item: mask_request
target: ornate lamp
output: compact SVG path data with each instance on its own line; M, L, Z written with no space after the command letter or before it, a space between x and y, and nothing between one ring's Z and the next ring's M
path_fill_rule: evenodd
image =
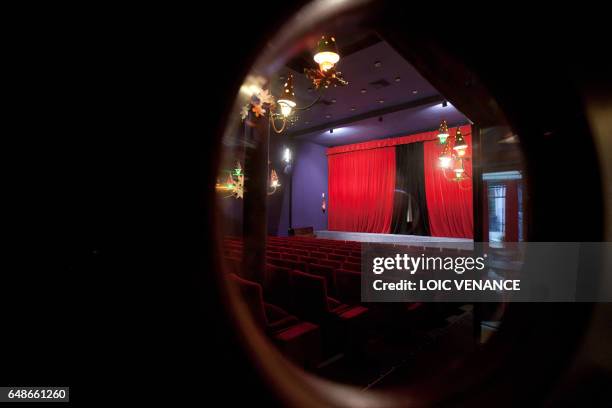
M457 128L454 145L453 149L457 152L457 155L461 157L465 155L466 150L468 146L459 128Z
M343 86L349 83L342 78L342 73L336 70L336 64L340 61L340 56L338 52L335 38L333 36L323 35L317 44L314 56L314 61L319 65L319 69L305 69L304 73L313 83L315 89L326 88L330 86Z
M437 137L442 145L446 144L447 139L449 136L448 126L446 120L442 120L441 124L440 125Z
M241 108L241 116L244 121L252 111L256 117L265 116L269 117L272 128L277 133L281 133L286 127L288 120L291 125L297 120L294 112L308 109L316 104L323 97L320 91L316 100L307 106L297 108L293 83L295 78L289 73L283 87L282 94L276 101L269 91L259 86L244 84L241 90L245 93L252 93L250 101ZM332 86L343 86L348 84L340 72L336 71L336 65L340 59L334 36L323 35L317 44L313 59L320 66L316 69L304 69L305 74L313 83L314 88L318 90ZM276 124L277 119L282 125L279 129Z
M440 127L440 132L438 136L445 131L448 135L444 139L443 147L439 157L439 165L446 179L450 181L460 182L467 179L472 177L465 171L464 160L471 160L466 155L468 145L458 127L453 138L448 133L448 128L445 121L443 121ZM452 171L454 176L450 177L447 174L448 169ZM471 182L469 187L463 189L467 189L471 188Z
M323 35L319 41L317 45L316 50L314 57L314 61L318 63L321 71L325 72L334 67L336 63L340 60L340 57L337 50L336 40L333 36L329 36Z
M450 146L449 144L445 144L442 152L439 157L440 167L443 169L447 169L451 167L453 157L451 151Z
M294 88L293 82L294 78L292 74L288 74L286 82L284 84L282 93L281 97L277 101L280 107L282 115L286 118L290 116L294 107L296 106Z

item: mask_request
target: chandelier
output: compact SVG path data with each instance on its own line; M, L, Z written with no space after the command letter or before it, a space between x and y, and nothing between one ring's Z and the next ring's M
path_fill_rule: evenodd
M304 69L304 73L312 82L314 89L318 91L318 96L313 102L306 106L298 107L295 98L293 74L287 73L281 94L276 100L269 91L256 84L252 86L245 84L240 88L251 96L250 101L242 108L241 115L244 121L251 110L257 117L268 115L271 126L276 133L282 133L288 124L293 124L297 119L296 111L306 110L315 105L321 99L323 90L331 87L344 86L349 83L343 78L342 73L336 70L336 66L340 59L334 36L323 35L317 44L313 58L319 68ZM260 86L266 80L260 79Z
M317 44L314 60L319 66L319 68L307 69L304 70L305 75L313 82L315 89L326 88L330 86L344 86L349 83L343 78L342 73L336 70L336 65L340 59L335 38L332 36L323 35Z
M472 159L466 155L468 146L463 135L457 126L454 137L450 135L447 123L444 119L440 125L437 137L442 148L441 152L438 158L440 167L446 179L451 181L460 182L464 180L471 179L471 175L466 172L464 162Z

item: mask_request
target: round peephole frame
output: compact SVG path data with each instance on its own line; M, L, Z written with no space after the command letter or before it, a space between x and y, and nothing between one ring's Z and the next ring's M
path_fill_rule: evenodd
M325 380L296 367L285 359L253 321L239 294L232 289L225 277L225 271L221 268L218 275L222 295L243 345L253 364L279 400L290 406L385 407L446 404L463 405L483 405L499 403L498 396L513 390L523 390L512 397L518 401L530 394L532 402L546 398L572 360L583 337L589 330L589 321L593 314L593 304L509 304L504 319L503 330L475 355L467 356L459 366L450 367L436 376L391 392L374 391L362 392L357 388ZM319 0L305 6L286 22L255 62L252 71L269 76L290 58L303 38L340 16L358 18L373 8L379 23L385 19L385 7L378 8L379 2L364 0L355 1ZM515 109L508 109L509 115L502 114L507 106L492 93L482 87L476 90L486 100L485 113L494 116L517 132L529 175L528 183L531 199L530 205L539 208L546 205L545 198L536 191L551 173L533 166L539 154L546 148L546 134L536 135L519 131L526 119ZM580 150L598 157L592 141L577 141L584 144ZM443 56L453 62L449 67L460 67L470 73L468 67L451 54ZM527 240L544 240L536 228L527 232ZM585 174L599 171L597 159L583 164L596 168L584 169ZM554 317L562 313L567 319L561 325ZM542 216L542 210L529 211L529 217ZM244 101L236 99L233 111L237 112ZM603 205L592 210L600 212L603 220ZM474 83L479 83L475 74L470 74ZM227 129L236 129L229 123ZM216 242L221 242L223 238L217 237ZM230 130L223 137L233 134Z

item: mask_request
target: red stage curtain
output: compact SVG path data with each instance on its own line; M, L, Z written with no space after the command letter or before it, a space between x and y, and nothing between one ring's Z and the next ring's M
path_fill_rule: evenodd
M368 150L399 145L433 140L437 140L438 130L416 134L384 139L380 139L353 144L332 147L327 149L327 154L330 155L341 153L345 153L362 150ZM470 125L460 127L464 135L470 133ZM457 128L453 128L449 131L453 132Z
M358 232L381 233L389 233L392 219L396 171L395 166L395 147L385 147L379 149L355 151L348 153L341 153L328 156L328 175L329 205L328 226L329 230Z
M456 182L447 179L438 164L441 147L437 141L424 142L425 187L431 236L465 238L473 238L473 188L467 188L468 181L463 181L461 186ZM471 158L472 152L471 133L469 127L461 126L462 133L466 127L465 139L468 144L467 156ZM471 161L464 161L465 170L471 177L472 173L472 166ZM452 177L452 171L447 171L448 177Z
M505 227L504 242L518 242L518 195L517 180L509 180L506 182L505 215Z

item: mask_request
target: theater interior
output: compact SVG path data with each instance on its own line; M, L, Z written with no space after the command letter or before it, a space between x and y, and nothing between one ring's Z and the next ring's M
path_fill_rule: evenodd
M363 246L400 250L415 255L463 256L473 253L475 243L483 243L502 260L499 270L519 268L522 261L505 252L508 244L528 241L540 232L529 204L536 187L531 183L522 139L480 80L462 64L457 55L447 54L392 24L385 25L360 17L332 20L284 37L263 52L243 82L222 142L222 162L217 176L216 197L224 277L242 315L252 323L245 336L261 335L264 340L253 353L265 356L278 352L291 368L317 379L375 395L419 389L442 373L449 374L475 356L484 357L506 323L508 305L502 298L488 303L428 302L379 303L362 300Z

